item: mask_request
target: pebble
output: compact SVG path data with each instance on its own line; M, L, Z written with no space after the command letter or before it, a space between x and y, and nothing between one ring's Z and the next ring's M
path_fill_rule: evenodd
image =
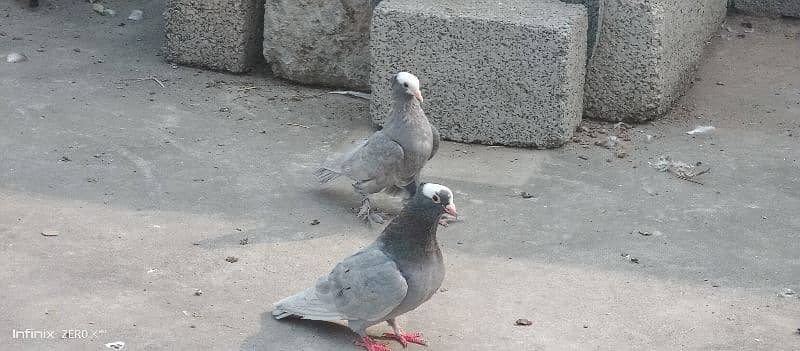
M43 236L52 237L57 236L60 234L59 231L51 230L47 230L49 231L42 231L41 234Z
M132 10L128 18L129 20L138 21L142 19L143 17L143 12L140 10Z
M6 58L6 62L11 63L17 63L27 61L28 59L26 55L19 53L13 52L8 54Z
M515 321L515 325L520 326L528 326L532 325L532 322L530 320L522 318Z

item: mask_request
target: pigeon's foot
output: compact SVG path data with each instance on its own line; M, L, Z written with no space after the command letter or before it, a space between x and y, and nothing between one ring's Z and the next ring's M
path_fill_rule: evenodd
M388 344L378 343L373 340L368 336L366 336L361 339L355 342L356 346L362 347L368 351L393 351L386 346Z
M446 227L448 227L450 223L458 221L457 217L448 214L444 214L439 220L439 225Z
M357 215L359 219L363 219L366 223L371 224L373 223L382 224L385 222L385 218L381 213L373 212L371 208L371 204L369 198L364 198L362 201L362 205L359 210Z
M404 348L410 343L413 343L421 345L427 345L426 341L422 337L422 333L405 334L401 332L400 334L388 333L384 333L383 336L389 338L394 339L400 342Z

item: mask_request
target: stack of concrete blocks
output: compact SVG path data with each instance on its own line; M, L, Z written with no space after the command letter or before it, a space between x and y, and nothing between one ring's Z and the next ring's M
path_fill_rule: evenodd
M800 18L800 0L733 0L733 4L736 9L748 14L773 17L778 17L782 16Z
M369 55L369 30L373 7L372 0L267 0L264 18L264 55L276 76L303 84L322 85L360 89L367 89L370 66Z
M165 56L168 61L186 65L203 67L239 73L248 71L263 62L261 44L264 7L264 0L169 0L165 12L166 30Z
M437 126L443 138L456 141L544 148L557 147L568 141L581 120L586 53L587 12L584 6L567 4L556 1L519 1L489 2L482 0L384 0L374 11L371 38L372 68L371 78L373 122L383 124L391 107L388 78L397 71L410 71L420 78L425 101L423 106L429 119Z
M726 14L727 0L605 0L600 21L597 46L587 68L585 106L585 117L611 121L627 121L640 122L660 117L666 114L681 95L687 90L705 47L712 36L719 28Z

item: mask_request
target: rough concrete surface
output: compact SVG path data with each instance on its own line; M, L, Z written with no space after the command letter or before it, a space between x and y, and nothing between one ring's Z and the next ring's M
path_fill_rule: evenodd
M317 0L267 0L264 21L264 57L268 60L272 70L276 76L306 84L322 85L360 89L367 89L370 69L369 48L369 30L373 6L370 0L351 0L339 1Z
M619 0L605 2L602 24L596 48L587 69L585 93L585 116L592 118L610 121L643 121L658 118L666 114L674 103L686 90L697 64L711 35L719 29L719 25L725 16L727 0L690 1L680 0Z
M353 334L338 324L272 320L271 303L310 284L341 258L373 239L378 228L365 228L350 209L359 202L344 180L324 189L313 183L312 169L325 155L372 131L367 103L259 75L238 76L181 67L174 69L159 57L163 19L152 16L119 28L120 18L97 17L83 0L44 3L36 13L20 9L12 2L0 2L0 54L23 51L31 60L15 64L0 63L0 324L2 350L110 350L102 345L123 340L126 350L183 350L356 351ZM632 127L630 156L619 160L581 131L580 138L590 144L570 143L561 149L543 151L446 143L425 171L425 179L452 186L462 220L439 232L448 271L443 290L425 305L401 319L410 331L422 331L431 343L428 347L409 346L408 351L508 350L796 350L800 339L800 299L777 297L787 287L799 292L800 172L799 22L736 17L730 23L752 22L755 32L740 38L724 30L711 46L693 87L675 112L660 122ZM712 167L699 186L649 167L662 154ZM121 13L137 8L153 14L163 10L158 1L109 2ZM57 330L54 339L13 339L12 330ZM685 130L708 124L718 127L712 138L687 136ZM84 338L60 339L62 329L94 331ZM377 203L382 210L397 211L399 199L383 197ZM599 139L614 126L587 126ZM374 336L390 330L385 324L368 329ZM520 317L533 321L530 327L513 326ZM59 231L59 236L42 236L42 231ZM151 80L135 79L156 76L166 88Z
M168 60L185 65L196 66L239 73L251 70L262 61L262 44L264 0L168 0L164 13L166 25L165 53Z
M412 72L420 77L426 114L446 140L522 146L556 147L568 141L581 118L585 66L587 18L584 6L565 4L557 1L488 3L481 1L429 0L423 1L401 0L386 0L375 9L370 45L373 64L371 73L372 119L380 125L389 113L391 101L388 79L392 74L402 71Z
M736 9L752 15L760 15L776 17L785 16L800 18L800 1L796 0L734 0L734 6Z

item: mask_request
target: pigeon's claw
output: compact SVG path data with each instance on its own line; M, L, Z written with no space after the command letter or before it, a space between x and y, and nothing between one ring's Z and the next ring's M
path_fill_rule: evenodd
M363 348L368 351L393 351L387 347L387 344L382 343L378 343L373 340L368 336L364 336L361 340L356 340L355 345Z
M438 221L439 225L446 227L452 222L454 222L458 221L458 218L448 214L444 214Z
M368 224L376 223L379 224L384 224L385 220L383 215L372 211L370 199L365 197L362 201L362 205L359 209L357 216L360 219L364 220Z
M422 338L422 334L420 333L406 334L402 333L399 335L392 333L386 333L382 335L387 338L395 339L401 343L403 347L407 347L408 343L413 343L426 346L427 342Z

